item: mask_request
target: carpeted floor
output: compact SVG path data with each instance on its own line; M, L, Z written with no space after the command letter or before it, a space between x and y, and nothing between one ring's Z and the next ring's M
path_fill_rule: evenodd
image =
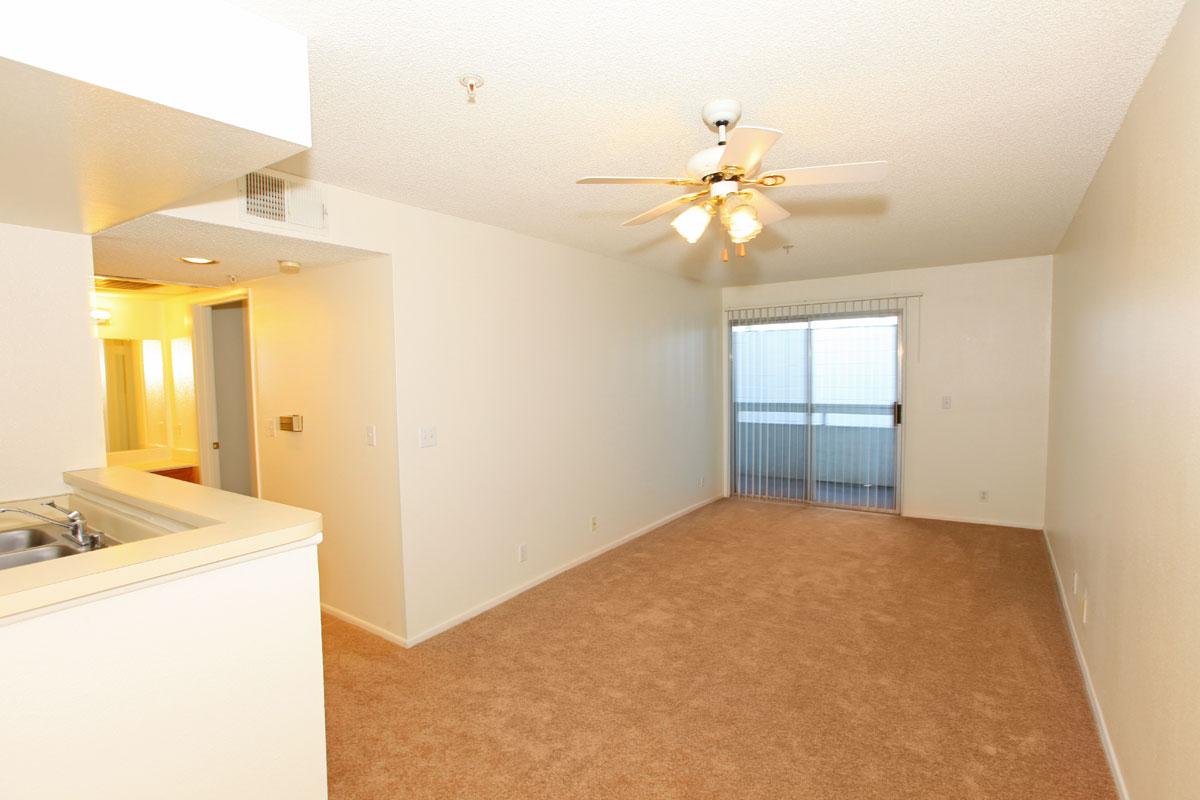
M1037 532L736 500L720 501L558 577L414 649L404 650L330 617L324 619L331 800L570 798L724 798L897 798L1085 799L1116 797L1065 627L1043 538Z

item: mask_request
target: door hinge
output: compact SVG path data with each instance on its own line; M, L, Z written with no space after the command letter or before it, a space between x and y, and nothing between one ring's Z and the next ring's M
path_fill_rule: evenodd
M896 401L893 405L893 423L898 426L902 424L902 404Z

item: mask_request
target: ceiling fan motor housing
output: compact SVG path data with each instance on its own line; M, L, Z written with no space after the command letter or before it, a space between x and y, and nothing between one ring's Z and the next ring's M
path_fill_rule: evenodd
M686 169L688 176L697 180L702 180L710 176L721 172L723 155L725 149L725 145L717 145L700 151L689 159Z

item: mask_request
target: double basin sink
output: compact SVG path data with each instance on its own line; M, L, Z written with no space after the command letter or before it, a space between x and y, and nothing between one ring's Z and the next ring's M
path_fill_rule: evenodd
M71 541L62 529L50 524L32 526L0 531L0 570L59 558L88 551L87 549Z

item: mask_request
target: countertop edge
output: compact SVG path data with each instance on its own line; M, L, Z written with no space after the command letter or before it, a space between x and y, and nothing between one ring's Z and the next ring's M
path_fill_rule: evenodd
M312 540L314 547L322 538L322 516L317 512L229 493L123 467L111 467L65 473L64 480L77 491L111 498L152 513L198 525L190 530L71 556L53 562L16 568L10 575L0 574L0 625L16 617L124 589L233 560L239 560Z

